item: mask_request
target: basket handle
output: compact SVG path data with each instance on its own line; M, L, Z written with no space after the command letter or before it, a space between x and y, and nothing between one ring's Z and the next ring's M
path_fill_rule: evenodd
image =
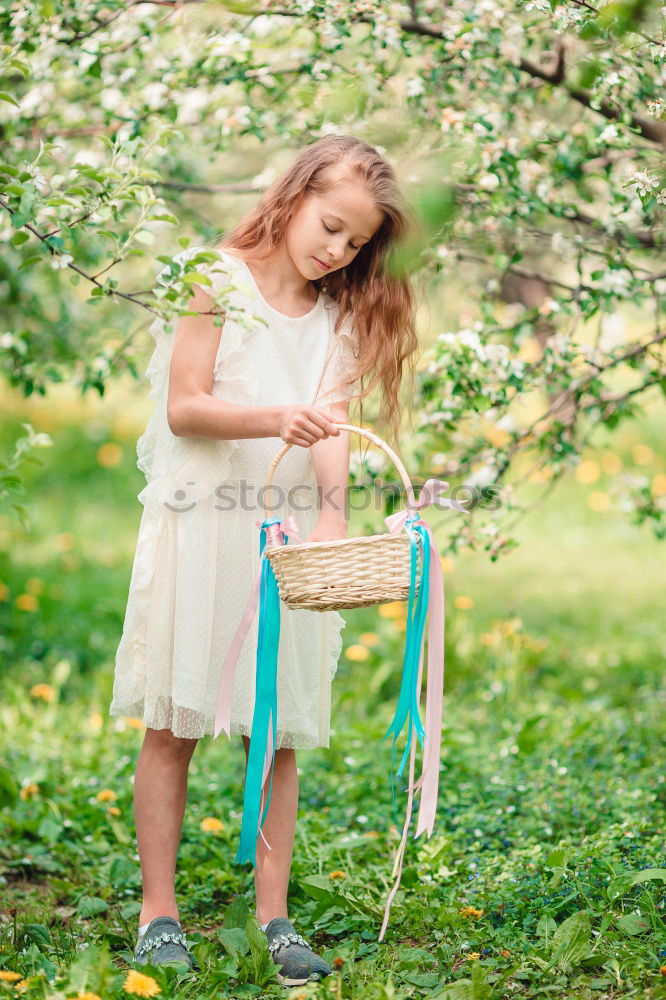
M405 467L399 457L382 438L370 430L348 423L331 421L342 430L356 433L368 439L384 451L394 463L400 475L408 497L407 506L412 507L416 505L412 484ZM275 472L280 461L293 445L289 442L285 442L272 462L269 468L264 488L270 487ZM269 514L264 502L264 511L265 519L269 521Z

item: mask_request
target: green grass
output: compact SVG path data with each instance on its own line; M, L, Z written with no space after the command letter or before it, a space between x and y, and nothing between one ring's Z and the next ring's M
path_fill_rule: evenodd
M365 661L342 659L333 687L331 748L299 753L300 805L290 891L290 916L326 959L339 962L330 980L291 991L293 997L563 998L666 997L664 806L666 801L663 595L666 575L663 545L620 513L589 511L585 488L571 478L521 523L519 548L495 564L482 552L458 554L446 579L447 614L445 719L439 811L433 837L408 840L403 876L384 943L377 942L397 842L391 796L390 744L381 740L396 707L404 634L373 608L347 613L346 646L368 631L378 636ZM23 994L0 980L0 993L67 999L87 990L105 998L122 998L140 905L140 875L132 815L132 778L143 734L107 712L140 507L135 498L143 479L134 467L133 444L96 423L87 431L65 424L28 481L33 533L27 537L8 519L0 526L0 552L8 600L1 602L4 667L0 684L0 969L17 970L30 984ZM253 934L253 869L235 864L242 804L244 760L242 745L223 738L201 740L192 762L177 885L181 917L202 971L195 981L170 969L149 968L165 997L289 996L275 981L260 939ZM625 459L634 439L658 445L658 427L629 427L616 448ZM123 459L116 467L100 467L96 449L109 438L119 442ZM51 704L29 694L34 683L50 684L56 698ZM222 819L221 833L202 832L202 818ZM15 601L19 594L33 594L35 610L20 610ZM2 444L14 439L19 419L5 422ZM397 778L398 820L404 816L403 782ZM446 539L445 517L426 515ZM469 611L454 606L459 596L472 598ZM112 789L114 801L98 801L101 789Z

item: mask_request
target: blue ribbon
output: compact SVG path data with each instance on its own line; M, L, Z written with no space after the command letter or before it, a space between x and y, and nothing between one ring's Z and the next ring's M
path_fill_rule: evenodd
M280 602L277 582L269 560L264 555L266 540L266 526L280 521L276 518L263 521L260 538L260 556L263 561L261 575L259 620L255 686L255 701L245 781L244 799L239 848L236 858L237 864L249 860L256 867L256 847L259 831L265 820L270 804L275 753L277 712L277 666L280 630ZM267 744L269 717L272 724L272 755L269 790L263 814L259 817L261 798L263 768Z
M406 638L399 698L394 717L383 739L393 731L391 781L394 816L396 827L400 826L397 816L394 775L396 742L407 720L407 735L402 760L396 773L400 778L408 757L415 728L420 743L422 748L425 734L420 718L417 694L419 664L429 597L430 547L426 528L414 522L419 520L419 514L413 514L405 520L405 529L410 537L410 583L408 599ZM423 555L419 592L415 608L416 572L419 538Z

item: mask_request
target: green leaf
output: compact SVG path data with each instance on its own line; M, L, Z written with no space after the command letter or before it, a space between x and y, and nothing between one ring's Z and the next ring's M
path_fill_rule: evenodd
M242 928L238 927L227 928L223 927L218 929L218 936L223 946L229 955L236 960L241 956L246 955L250 949L250 945L245 932Z
M332 900L338 895L333 890L329 880L323 876L310 876L304 878L300 881L300 885L308 895L317 900L328 899Z
M0 766L0 808L11 805L15 802L19 795L19 788L10 771L6 768Z
M15 233L11 240L12 245L17 246L21 245L29 240L29 234L22 230Z
M547 914L543 914L539 919L536 929L537 936L543 939L546 944L552 939L557 929L557 925L555 920Z
M262 986L275 977L275 964L268 950L268 941L266 936L259 926L255 916L250 914L247 921L245 931L250 947L253 965L254 980L257 985Z
M224 915L223 926L228 929L237 928L245 929L249 912L249 906L247 900L242 896L237 896L227 908Z
M99 914L104 913L108 910L108 903L104 900L98 897L84 895L79 900L77 908L77 915L85 919Z
M472 981L468 979L462 979L454 983L447 985L442 992L439 992L432 997L432 1000L474 1000L474 989Z
M622 916L617 919L616 923L619 929L624 933L628 935L633 936L643 933L651 929L651 925L639 914L630 913Z
M19 103L16 101L12 95L4 91L0 91L0 100L10 103L17 107L20 107Z
M183 275L183 281L189 284L198 283L209 285L212 285L212 281L209 276L198 272L190 272L190 273Z
M551 941L551 951L554 962L563 971L567 971L577 966L590 950L591 930L590 919L587 911L579 911L568 918L558 927Z
M51 935L47 927L41 924L27 924L24 929L24 932L29 939L43 946L52 946L53 943Z
M624 873L611 881L606 889L608 899L612 901L625 894L627 890L633 886L647 881L656 880L666 883L666 868L652 868L638 871Z

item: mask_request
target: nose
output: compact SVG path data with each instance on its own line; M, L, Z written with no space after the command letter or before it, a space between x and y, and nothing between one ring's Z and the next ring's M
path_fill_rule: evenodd
M329 263L334 262L340 259L344 256L344 250L338 249L334 246L330 246L327 249L327 256L324 263Z

